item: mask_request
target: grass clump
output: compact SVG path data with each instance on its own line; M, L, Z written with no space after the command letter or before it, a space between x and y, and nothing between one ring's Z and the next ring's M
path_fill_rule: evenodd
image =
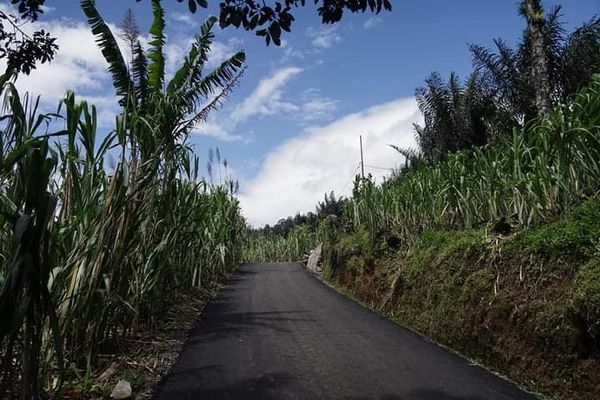
M600 198L593 198L571 211L567 217L546 225L526 231L518 242L529 252L550 258L569 258L580 261L598 255L598 248L600 241Z

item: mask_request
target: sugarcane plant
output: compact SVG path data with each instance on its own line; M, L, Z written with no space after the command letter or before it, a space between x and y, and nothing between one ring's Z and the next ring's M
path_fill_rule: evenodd
M547 115L533 121L525 127L515 127L501 142L456 152L433 164L423 161L423 154L398 149L412 158L406 168L402 169L399 176L380 185L369 178L356 177L352 194L344 203L341 225L350 224L352 233L365 233L372 247L391 236L405 252L423 232L486 228L491 232L502 220L512 228L519 230L554 220L582 202L600 193L600 74L596 74L588 86L579 91L573 100L557 107ZM307 243L329 240L327 235L320 233L319 229L306 230L304 226L297 226L290 233L249 235L244 248L244 259L248 261L278 261L299 260L294 243L300 237L312 237ZM338 230L337 239L344 233Z
M522 228L553 220L587 198L598 194L600 184L600 75L596 75L588 87L581 90L573 101L558 107L547 116L536 120L524 128L517 128L498 145L491 145L454 153L434 165L422 165L408 171L395 183L377 186L370 180L357 179L347 209L349 218L353 221L355 230L367 229L374 238L382 232L391 231L408 242L425 230L445 230L474 228L493 224L503 218Z
M149 51L145 51L138 37L132 43L130 62L126 62L113 34L91 0L83 0L81 6L107 63L122 111L115 117L115 128L99 140L96 108L69 91L60 102L57 112L45 115L37 112L38 101L23 101L12 83L4 84L5 112L2 118L1 188L0 313L3 322L0 331L0 397L18 394L21 399L35 398L43 391L59 391L61 382L49 378L63 375L65 363L78 370L95 361L96 353L118 349L121 340L143 328L155 326L178 292L207 286L235 266L240 258L245 225L235 196L236 186L231 181L217 186L207 184L200 178L199 159L186 143L187 135L233 90L244 69L244 52L237 52L212 71L205 73L216 18L206 19L182 64L170 81L166 81L164 46L164 13L159 0L152 1L154 19L150 29ZM117 159L116 165L106 166L108 157Z

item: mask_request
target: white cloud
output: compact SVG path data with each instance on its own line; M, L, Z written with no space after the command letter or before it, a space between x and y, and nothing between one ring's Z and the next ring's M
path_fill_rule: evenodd
M333 117L338 108L338 101L333 99L322 96L319 89L315 88L311 88L304 91L301 95L301 101L300 105L301 109L301 113L299 113L299 118L304 122L324 121L329 120Z
M364 28L367 29L371 29L379 25L383 22L383 21L381 17L372 16L374 17L370 17L363 25Z
M412 122L420 122L422 118L414 99L401 99L378 105L357 113L345 116L325 126L308 127L301 136L288 140L268 154L257 177L244 183L240 197L243 212L251 224L258 226L268 223L273 224L278 220L293 214L312 210L325 192L335 191L337 195L348 195L351 190L351 181L359 163L359 135L363 136L365 164L379 167L392 168L399 165L403 160L388 144L395 144L405 148L415 146ZM377 180L389 174L390 171L366 168Z
M107 123L114 124L114 116L119 108L112 87L111 78L107 70L107 64L96 43L88 25L83 22L62 18L58 19L36 22L35 28L45 30L57 38L56 43L60 46L56 56L50 63L40 64L28 75L21 74L15 83L21 93L29 92L33 96L41 96L41 102L43 106L42 112L55 111L59 101L69 89L75 91L78 100L85 100L97 106L99 124ZM12 7L5 4L0 4L0 11L9 12L15 11ZM22 27L29 34L32 30L32 26L27 24ZM5 60L0 60L0 69L5 70ZM109 25L115 33L117 28L113 25ZM118 41L122 43L121 39L117 37Z
M316 28L310 27L306 29L305 33L309 40L298 43L295 46L283 40L280 47L283 51L283 56L279 62L282 64L299 60L303 61L312 57L312 63L320 65L323 61L317 58L323 51L332 47L343 40L342 36L338 33L338 26Z
M209 114L209 118L205 121L201 122L197 128L191 132L197 134L202 134L207 135L220 140L227 142L234 142L243 141L244 137L240 135L234 134L222 124L218 123L216 117L213 116L216 114Z
M169 42L164 46L165 60L165 69L168 79L174 75L178 68L180 68L183 62L184 58L187 54L191 45L192 45L193 41L190 37L185 39L181 40Z
M232 118L237 122L245 120L256 115L270 115L294 111L298 111L299 107L291 102L283 99L283 88L292 78L302 72L302 68L292 67L288 67L277 70L272 76L262 79L252 93L246 98L242 102L232 113Z
M303 70L295 67L288 67L276 71L270 76L261 80L251 94L236 106L232 110L227 118L215 118L213 114L209 115L209 119L201 123L193 133L205 134L224 141L244 141L244 136L232 133L238 126L241 123L252 117L259 115L271 115L282 112L288 112L301 110L299 106L283 99L283 93L284 87L291 79Z
M242 39L234 37L227 40L228 42L214 41L211 47L208 57L207 68L213 68L220 65L224 61L229 58L242 49L244 43Z
M43 13L47 14L52 12L56 9L55 7L51 7L46 5L43 5L39 7L41 9Z
M306 56L305 52L302 51L295 48L294 46L290 45L286 45L284 48L284 56L282 59L283 62L290 60L295 58L300 60L304 60Z
M320 90L315 88L306 89L297 96L289 96L285 94L285 87L292 79L303 71L300 67L287 67L275 71L273 74L260 80L255 89L230 112L227 118L212 118L201 124L195 132L206 134L225 141L248 141L246 135L233 134L240 124L253 117L278 115L282 118L294 120L301 125L305 125L319 121L326 121L333 118L338 108L338 101L321 95Z
M177 12L173 12L168 14L168 19L176 24L172 25L176 26L178 26L176 25L181 24L188 26L192 26L200 23L194 19L192 14L188 13Z
M168 40L164 48L166 63L165 61L167 79L170 79L181 66L185 57L191 48L195 40L192 36L179 36L174 40ZM224 61L242 49L243 42L240 38L231 38L225 42L219 41L213 41L208 56L208 60L205 65L206 72L218 66Z
M338 34L337 30L338 26L331 26L317 29L309 27L306 32L307 36L311 39L311 43L313 47L317 50L327 49L332 47L333 45L342 41L342 37Z

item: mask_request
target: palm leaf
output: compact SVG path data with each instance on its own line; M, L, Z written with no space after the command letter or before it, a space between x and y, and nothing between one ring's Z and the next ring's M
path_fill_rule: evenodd
M218 88L226 87L229 83L236 79L237 75L242 71L245 59L245 53L240 51L229 58L200 81L191 85L189 89L182 93L182 99L186 102L186 106L189 110L193 110L198 105L201 100L208 98L216 92Z
M150 48L148 56L151 62L148 68L148 79L150 87L156 91L161 91L163 82L164 82L165 68L165 59L163 51L163 47L165 43L164 31L165 27L164 10L161 5L159 0L152 0L153 18L153 22L149 31L151 38L149 42Z
M562 50L561 59L562 59L561 72L563 83L563 95L570 95L578 90L589 82L594 74L600 72L600 17L597 17L585 23L571 34L568 38Z
M148 71L147 60L140 42L138 41L134 47L133 62L132 68L134 81L135 81L136 95L139 102L143 105L147 99L149 90L148 77Z
M92 32L96 38L96 42L109 66L109 71L112 76L114 86L119 97L119 103L123 106L127 105L127 100L132 84L123 56L114 36L108 26L100 15L95 6L95 0L82 0L80 4L83 11L86 16Z
M185 57L184 62L180 69L177 71L167 87L167 92L171 94L180 89L188 86L191 81L200 76L203 67L208 59L208 55L213 37L212 28L217 21L217 17L211 16L203 23L200 30L200 34L195 37L195 42L190 50L189 54Z
M202 121L204 121L210 112L220 107L223 102L236 85L243 73L243 69L236 74L213 99L198 112L184 122L179 128L180 135L186 135Z

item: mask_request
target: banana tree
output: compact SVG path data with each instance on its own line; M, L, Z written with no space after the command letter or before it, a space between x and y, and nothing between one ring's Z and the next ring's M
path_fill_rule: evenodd
M152 0L153 20L149 32L149 49L146 53L138 39L133 48L132 66L128 66L121 50L114 36L96 8L94 0L82 0L81 5L106 61L109 65L114 87L123 111L121 118L127 127L120 138L122 145L129 144L134 157L139 155L141 164L157 151L161 152L165 159L164 169L165 183L172 181L177 171L174 164L177 151L181 149L189 133L202 121L206 118L209 112L219 106L237 83L244 70L245 53L241 50L224 61L212 71L204 73L214 35L212 30L217 21L217 17L210 17L204 22L180 68L176 72L170 81L166 80L164 47L165 43L165 26L164 11L160 0Z

